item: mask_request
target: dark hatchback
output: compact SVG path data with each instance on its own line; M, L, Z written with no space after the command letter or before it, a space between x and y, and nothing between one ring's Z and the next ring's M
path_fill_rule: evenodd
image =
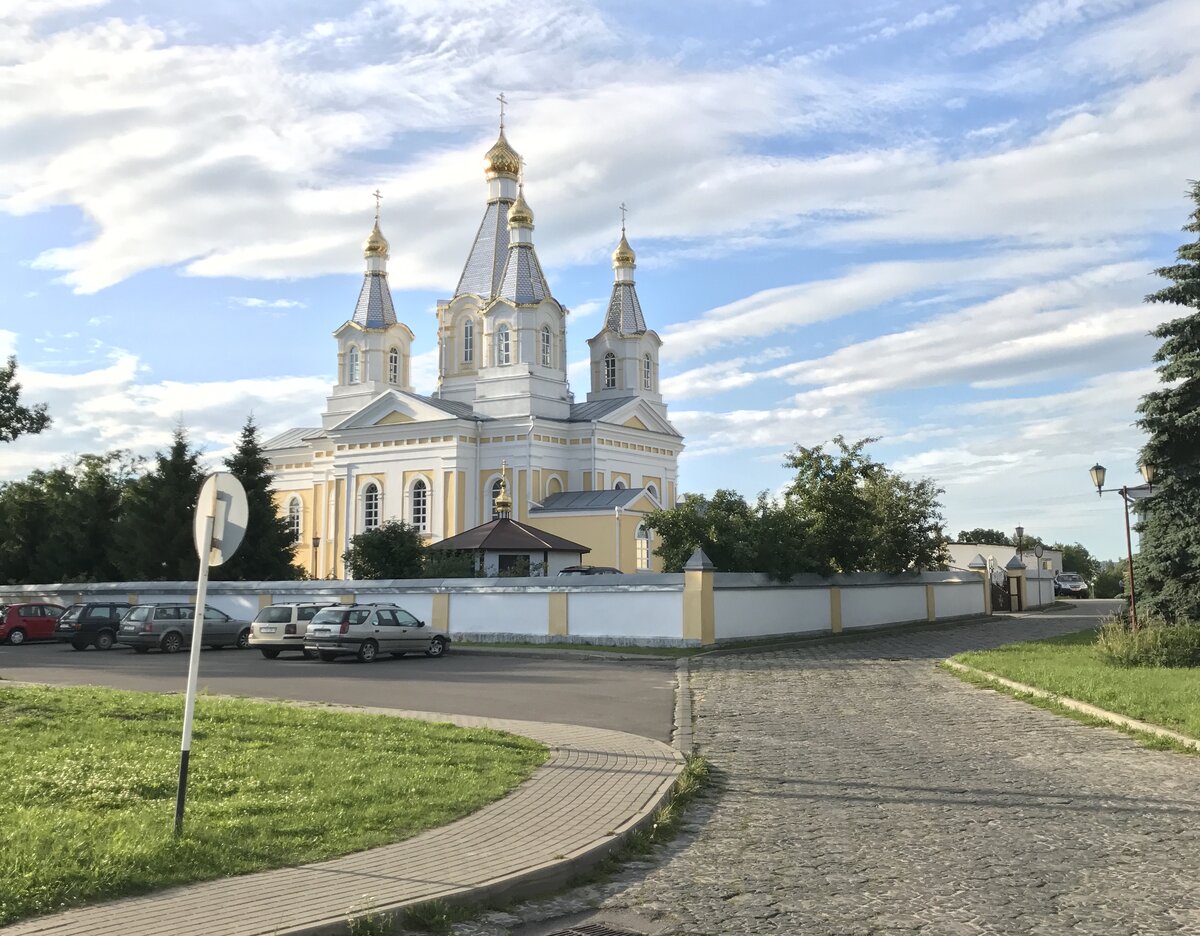
M132 606L126 602L97 602L70 605L59 619L55 631L55 636L60 643L69 643L76 650L83 650L92 645L101 650L110 650L115 643L120 620Z

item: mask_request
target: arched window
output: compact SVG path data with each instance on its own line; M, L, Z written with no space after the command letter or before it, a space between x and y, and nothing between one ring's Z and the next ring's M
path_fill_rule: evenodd
M616 358L614 352L609 352L605 354L603 361L604 371L604 388L609 389L616 387Z
M423 533L428 530L428 505L429 493L426 481L419 479L414 482L411 492L411 525Z
M547 483L547 496L557 494L562 492L562 482L556 477L551 477Z
M652 390L652 361L651 356L648 352L643 359L643 388L646 390Z
M652 483L648 483L646 487L647 492L653 497L656 502L659 502L659 495L657 487Z
M552 359L552 336L550 327L544 324L540 331L541 337L541 362L543 366L550 367Z
M353 346L349 349L347 368L347 384L355 384L360 382L360 356L358 347Z
M389 350L388 365L388 379L391 384L400 384L400 354L397 348L393 348Z
M636 531L636 557L638 570L649 571L652 567L651 562L652 532L643 524L639 525Z
M508 325L500 325L497 331L496 342L496 363L498 367L511 364L511 344L510 331Z
M613 489L618 491L625 490L626 486L624 482L618 479L613 485Z
M301 501L298 497L294 497L289 500L287 515L288 527L292 542L299 542L301 537L302 509Z
M500 514L495 502L500 496L503 488L501 479L496 479L491 486L491 496L490 494L491 506L490 516L492 520L499 519Z
M474 332L474 324L471 319L467 319L463 326L463 354L462 359L464 363L473 363Z
M375 530L380 524L380 493L379 488L373 481L364 486L362 497L363 517L363 531Z

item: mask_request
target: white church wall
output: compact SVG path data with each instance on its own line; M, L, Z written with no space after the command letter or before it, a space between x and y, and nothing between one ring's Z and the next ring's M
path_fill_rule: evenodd
M959 583L934 585L936 616L940 618L962 616L974 614L982 614L984 610L983 579L977 576L973 582L969 580Z
M622 587L617 585L614 589L572 591L569 596L568 609L568 628L571 635L581 637L608 637L632 640L637 638L670 639L678 640L683 634L683 591L681 587L667 591L638 591L633 602L627 602L621 594Z
M507 589L500 591L481 591L474 589L467 589L451 594L449 630L452 639L459 634L476 634L489 635L502 634L544 636L548 631L548 600L545 592L524 592Z
M923 620L927 618L926 596L923 584L910 585L853 587L843 589L841 593L843 630L908 621Z
M768 636L828 632L831 627L830 592L829 587L796 588L760 586L752 588L727 589L717 587L714 591L716 634L717 640L739 640Z

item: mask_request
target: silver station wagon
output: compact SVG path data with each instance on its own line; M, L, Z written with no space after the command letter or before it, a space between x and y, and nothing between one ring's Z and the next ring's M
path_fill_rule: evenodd
M380 653L389 653L397 657L410 653L420 652L430 657L444 656L450 642L448 635L430 632L424 623L398 605L349 605L327 608L318 612L309 624L304 647L316 651L322 661L330 662L343 655L353 655L363 662L372 662Z
M268 659L275 659L283 651L301 652L307 657L316 658L316 651L305 648L304 643L308 626L318 612L335 604L334 602L295 602L270 605L261 609L251 624L249 647L257 649Z
M166 653L175 653L191 645L195 607L186 603L137 604L122 618L117 637L118 644L130 646L138 653L145 653L155 647ZM216 648L235 646L240 649L249 646L250 622L234 619L220 610L205 606L202 641L205 646Z

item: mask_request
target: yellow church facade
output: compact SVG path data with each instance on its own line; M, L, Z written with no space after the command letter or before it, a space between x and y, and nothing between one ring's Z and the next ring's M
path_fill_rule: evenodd
M614 283L604 325L589 342L591 390L577 403L567 381L566 339L569 311L555 300L539 264L533 241L534 218L519 181L520 159L507 141L502 124L498 140L486 155L487 200L483 217L453 297L438 303L439 384L431 396L414 393L410 381L412 331L397 319L387 278L388 245L378 217L364 245L364 280L352 316L335 331L338 376L318 425L289 430L265 442L276 502L297 540L297 562L315 578L345 578L343 557L353 536L395 519L418 527L431 543L494 519L502 478L513 500L512 517L591 548L584 562L633 572L660 570L652 537L641 522L649 511L675 503L682 437L670 422L659 389L659 336L646 325L635 286L636 257L623 232L613 256Z

